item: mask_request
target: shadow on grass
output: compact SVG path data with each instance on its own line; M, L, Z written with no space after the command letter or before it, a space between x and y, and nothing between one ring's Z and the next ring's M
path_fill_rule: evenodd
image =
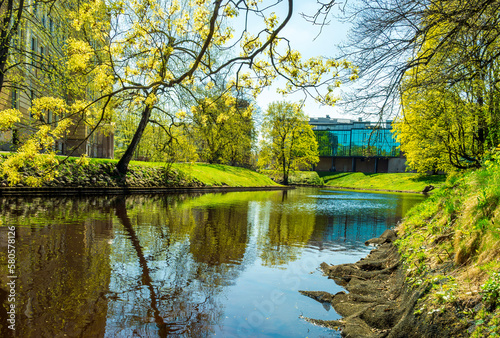
M242 168L219 164L200 163L197 163L197 165L202 166L208 167L222 171L234 173L240 172Z
M339 173L337 174L329 172L317 172L319 177L323 178L325 180L325 184L327 179L329 181L331 180L335 180L352 174L354 174L349 172L347 173Z
M435 183L433 184L440 183L444 183L446 180L446 175L428 175L430 176L424 175L421 175L411 178L412 181L416 182Z

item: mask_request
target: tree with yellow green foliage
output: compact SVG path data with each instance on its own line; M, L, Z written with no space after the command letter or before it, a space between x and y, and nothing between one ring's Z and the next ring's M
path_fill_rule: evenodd
M96 3L92 5L69 2L63 5L55 1L41 2L32 2L28 7L23 1L13 2L17 16L11 20L9 25L2 26L0 30L8 35L0 37L3 42L0 60L0 87L12 96L28 98L32 104L28 112L23 114L13 98L11 103L13 107L0 113L0 126L3 131L17 129L12 143L18 143L16 152L0 163L0 174L7 177L11 185L21 182L34 186L39 186L45 181L53 178L57 173L56 143L65 137L73 129L89 128L92 132L111 120L112 100L94 100L108 93L112 89L113 77L108 67L99 60L108 59L102 49L107 39L109 31L109 22L104 4ZM80 8L91 8L94 24L83 23L76 21ZM22 167L33 167L39 169L39 175L25 179L18 173ZM12 12L7 11L0 14L4 20L12 16Z
M299 53L291 48L289 40L280 35L293 14L293 1L270 0L250 1L214 0L168 0L152 1L136 0L131 1L113 0L105 3L101 2L83 3L67 14L67 21L78 33L68 41L67 57L62 63L71 77L63 79L64 85L76 90L86 88L97 94L92 101L80 100L77 112L70 106L77 102L67 102L66 111L73 111L72 116L89 124L91 132L104 121L111 120L111 112L124 113L131 110L139 112L134 133L127 148L117 165L117 171L124 175L148 125L154 124L167 131L171 125L180 121L169 108L181 106L183 96L188 96L203 86L235 91L247 90L255 96L279 76L287 80L280 92L285 94L301 90L314 90L314 98L322 103L333 105L337 99L332 89L339 84L338 75L343 69L355 79L357 71L348 62L319 57L304 60ZM274 11L278 8L286 13L283 19L278 18ZM226 79L222 85L218 78ZM169 139L175 136L167 133Z
M264 116L264 120L262 124L262 138L258 164L261 169L269 169L273 175L281 177L284 185L288 184L289 175L300 168L308 168L319 162L319 156L317 140L312 128L309 124L307 118L299 105L292 103L284 101L270 104Z
M322 58L303 60L298 52L291 49L287 40L279 35L293 14L293 1L242 1L236 2L219 0L211 2L202 0L190 1L165 0L152 3L139 1L127 3L116 1L113 6L114 14L112 34L109 44L113 59L114 74L118 75L120 87L115 92L142 110L142 115L133 138L117 166L118 172L125 172L153 112L162 108L162 98L179 103L181 95L191 95L204 85L208 91L215 86L223 90L237 90L246 89L257 95L278 76L286 77L287 83L281 92L287 93L300 89L324 87L324 92L315 98L327 104L333 104L336 98L328 84L335 83L341 68L353 69L348 63ZM286 17L281 21L272 10L276 7L287 7ZM221 77L233 79L226 82L225 88L216 80ZM210 155L210 161L219 155ZM203 112L202 108L194 114Z
M445 51L436 54L430 62L407 72L402 87L402 113L394 124L395 134L407 158L410 168L423 172L434 170L450 171L458 169L477 168L481 166L484 156L500 143L500 94L498 90L498 84L500 80L500 59L486 63L482 61L486 58L492 58L498 51L500 41L489 45L483 45L479 35L471 34L460 37ZM441 42L440 34L435 32L434 39L429 38L420 53L427 54ZM463 60L461 67L449 69L448 64L457 62ZM464 54L471 57L464 60ZM437 32L441 30L440 26L436 28Z
M224 93L218 96L204 98L197 101L197 105L192 107L190 112L184 120L186 124L186 128L189 132L192 140L198 147L201 159L206 162L213 163L248 166L255 138L254 115L254 106L245 99L235 97L229 93Z

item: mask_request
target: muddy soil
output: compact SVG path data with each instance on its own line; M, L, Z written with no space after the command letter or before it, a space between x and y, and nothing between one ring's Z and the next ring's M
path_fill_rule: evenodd
M378 246L368 256L353 264L329 265L323 262L320 267L326 275L347 290L333 294L321 291L300 291L301 293L322 303L330 303L338 314L342 316L341 320L328 321L305 318L308 322L335 329L340 330L343 337L467 337L470 331L468 327L471 323L465 323L459 320L460 314L459 308L441 313L434 313L414 314L418 299L426 293L425 287L416 288L412 289L405 284L405 275L404 270L401 266L399 252L392 242L397 238L397 234L392 230L386 230L381 237L370 240L365 244L373 244Z

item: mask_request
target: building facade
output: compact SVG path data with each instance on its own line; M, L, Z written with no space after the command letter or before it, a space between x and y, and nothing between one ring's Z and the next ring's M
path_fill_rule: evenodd
M30 110L34 99L44 97L61 98L67 102L71 102L77 99L88 99L92 96L90 92L84 97L75 97L70 95L65 87L64 79L56 65L65 64L63 51L67 46L67 42L70 37L75 37L78 33L70 28L68 19L64 13L73 6L78 6L77 2L70 1L56 4L42 2L34 0L27 0L25 4L24 18L11 42L8 64L9 70L6 74L0 95L0 111L7 109L18 109L22 114L21 119L12 129L5 131L0 131L0 151L12 151L18 148L29 135L35 132L43 125L56 126L60 117L50 111L45 111L43 115L34 117ZM105 122L91 135L91 128L84 118L73 116L71 126L66 132L64 136L57 140L54 151L62 155L80 156L84 154L91 156L110 158L114 157L114 129L110 122Z
M316 166L314 170L321 171L358 172L373 173L404 172L406 168L406 160L399 149L399 144L395 139L391 131L391 121L380 123L357 120L331 118L327 116L318 118L310 118L309 123L313 128L318 142L320 161Z

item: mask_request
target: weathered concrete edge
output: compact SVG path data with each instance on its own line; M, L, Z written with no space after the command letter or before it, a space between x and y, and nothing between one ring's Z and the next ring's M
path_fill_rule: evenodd
M285 186L269 186L247 187L213 186L205 187L83 187L79 188L71 187L57 187L35 188L26 187L4 188L0 188L0 196L44 196L51 195L56 196L79 195L118 195L141 194L159 194L182 193L197 193L253 191L286 190L295 189L295 187Z

